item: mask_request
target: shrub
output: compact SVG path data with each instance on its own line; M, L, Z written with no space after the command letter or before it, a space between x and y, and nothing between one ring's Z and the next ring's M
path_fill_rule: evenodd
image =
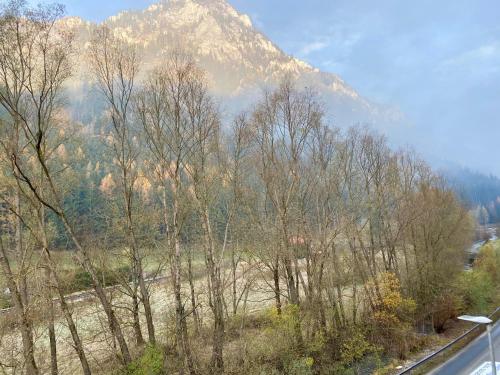
M66 275L65 293L71 293L91 289L93 285L90 273L82 269L78 269L73 273ZM118 285L124 280L129 279L130 271L130 266L126 265L120 267L115 270L105 269L97 269L97 274L102 281L104 286Z
M164 353L159 347L151 345L146 346L142 355L128 366L122 375L160 375L164 374L163 369L163 365Z
M462 273L459 279L459 287L461 294L463 297L466 310L472 313L484 313L489 310L489 306L493 299L494 298L495 290L492 278L487 272L479 269L476 269L470 272L466 272Z
M298 306L289 304L285 306L282 310L282 314L278 315L277 310L274 308L270 310L269 314L269 318L272 324L272 328L277 331L280 335L285 336L287 340L292 346L296 346L299 344L300 338L297 337L300 333L297 329L300 325L300 311Z
M376 351L376 347L369 342L365 337L363 333L358 329L354 329L343 341L341 348L341 364L347 366L348 366L355 362L360 360L368 353Z
M313 358L309 357L304 357L306 358L301 358L293 360L288 363L285 368L285 373L289 375L312 375L313 373L312 369L314 362Z
M73 292L85 290L91 288L92 284L92 280L91 275L87 272L82 270L78 270L74 275L72 281L68 283L67 288L67 292Z
M235 368L234 372L227 368L227 373L242 373L252 375L312 375L315 362L309 352L309 343L302 338L300 328L300 310L298 306L292 305L284 306L279 316L275 308L269 309L258 317L249 318L245 325L248 330L243 339L245 340L244 350L238 353L238 359L233 352L230 367ZM319 339L313 342L316 350L321 344ZM238 326L242 326L237 318L234 323Z
M490 243L490 242L482 247L474 264L474 270L479 270L487 273L491 278L493 283L498 286L500 283L500 252L497 247L496 243Z
M412 331L413 316L416 308L416 304L414 300L403 296L399 280L395 274L390 272L386 272L379 275L378 280L378 293L375 292L376 286L374 281L370 281L367 285L368 290L371 290L376 302L370 318L372 325L372 340L377 344L382 345L386 351L395 354L400 358L404 358L410 349L413 330Z
M435 300L432 306L433 313L432 318L433 326L434 330L438 333L442 333L444 330L445 323L450 319L456 318L459 314L463 304L462 300L456 291L456 290L449 289L451 290L444 291L440 296L438 296Z
M11 307L12 305L10 297L0 294L0 309L5 309Z

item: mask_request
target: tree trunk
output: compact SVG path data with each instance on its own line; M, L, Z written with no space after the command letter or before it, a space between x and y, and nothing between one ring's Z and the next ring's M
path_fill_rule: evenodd
M128 186L133 184L130 179L128 172L125 168L122 172L124 194L123 195L125 206L125 213L127 220L129 245L132 252L132 265L134 286L132 299L133 299L134 330L136 337L137 345L143 345L144 341L140 327L139 310L139 300L137 292L139 287L141 298L144 309L148 332L149 341L153 344L156 342L155 339L154 327L150 303L149 293L145 283L141 257L133 223L133 186Z
M16 187L14 207L16 213L15 218L15 234L16 254L19 267L19 280L18 284L19 290L22 300L24 306L28 306L29 299L28 295L28 291L25 264L25 254L23 248L22 226L21 213L20 187Z
M188 279L190 288L191 304L194 324L196 336L197 335L199 334L200 325L198 313L197 308L196 296L195 292L194 279L192 268L192 252L190 249L188 252Z
M273 268L273 278L274 284L275 302L278 316L279 314L280 316L282 312L281 295L280 287L279 270L279 258L280 257L276 256L276 260L274 265Z
M134 280L132 289L132 307L133 323L133 327L137 345L140 346L144 345L144 338L143 338L140 324L139 311L139 303L137 282L138 281ZM133 275L134 279L136 275Z
M222 374L224 371L223 352L224 338L224 309L222 284L220 278L220 273L215 258L214 242L208 209L206 206L202 208L202 215L207 256L207 263L211 286L212 298L212 309L214 317L213 346L211 364L211 370L212 374Z
M189 341L185 312L181 292L181 271L182 265L181 260L180 237L180 227L178 222L179 208L177 194L180 183L178 175L175 180L175 184L173 204L173 218L172 222L173 226L173 246L174 244L173 258L171 262L171 267L172 279L176 309L176 324L177 340L181 345L181 350L185 365L188 370L189 374L196 374Z
M62 311L67 323L73 340L75 351L77 352L82 368L84 375L91 375L89 364L84 351L83 344L78 333L75 322L74 321L71 312L67 303L63 292L62 283L57 272L55 265L51 257L50 252L45 245L44 252L48 266L54 279L57 292L59 299L61 311Z
M139 277L139 287L141 292L141 296L144 308L144 310L148 332L148 339L151 344L156 344L155 332L153 318L152 311L150 303L150 296L146 284L142 270L142 264L140 264L141 271Z
M100 302L107 317L109 327L111 332L117 341L125 364L131 363L132 359L120 325L110 302L107 297L103 286L94 267L91 262L90 257L86 250L81 245L70 226L65 216L66 215L60 215L66 230L75 245L77 249L77 253L83 257L79 260L84 270L90 274L95 292Z
M17 315L19 326L21 333L23 348L23 355L25 362L26 375L38 375L39 371L34 358L34 344L33 339L32 324L27 314L27 309L24 305L22 295L17 286L8 260L6 251L3 245L3 242L0 236L0 260L12 298Z
M57 347L57 342L55 332L54 319L55 321L55 315L52 290L53 286L51 274L50 259L47 258L45 266L46 294L46 301L48 309L48 327L51 363L51 375L58 375ZM48 243L46 235L46 230L44 212L43 206L40 206L39 217L39 223L43 246L41 253L43 259L45 256Z
M37 157L41 167L52 196L56 202L55 206L49 205L31 185L31 189L39 201L53 211L60 219L69 237L75 246L76 250L77 258L81 266L90 274L95 292L100 302L107 317L110 330L113 335L117 339L124 362L128 365L132 361L129 350L120 325L116 317L112 306L107 297L103 286L91 261L91 258L86 249L81 244L77 238L70 224L62 207L61 201L55 185L46 163L44 156L41 150L37 147Z
M232 245L231 250L231 264L232 286L232 311L233 315L237 314L238 301L237 294L237 279L236 274L238 263L236 262L235 253L234 247Z
M55 331L54 322L55 317L53 301L52 293L51 289L52 289L51 273L48 264L45 269L46 285L46 299L48 310L48 328L50 349L51 367L51 375L58 375L57 346Z
M290 300L291 304L298 305L299 303L299 298L293 273L292 265L290 260L288 256L284 256L284 264L287 280L287 285L290 295Z

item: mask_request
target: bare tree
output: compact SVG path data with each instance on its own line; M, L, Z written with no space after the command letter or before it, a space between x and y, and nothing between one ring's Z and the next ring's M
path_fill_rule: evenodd
M27 72L23 65L23 61L35 42L36 25L22 20L24 8L24 3L17 1L11 1L3 6L0 23L1 32L0 41L0 67L1 71L0 92L0 101L3 107L12 119L12 123L8 125L4 122L4 126L12 126L7 133L9 142L3 146L9 153L16 154L20 152L20 136L21 128L20 119L16 112L21 111L24 87L28 80ZM18 283L13 279L11 270L6 253L3 254L4 270L9 281L9 288L16 297L14 300L18 309L18 315L24 322L21 324L25 359L27 366L26 370L28 374L38 373L33 354L33 344L32 325L27 315L28 293L26 279L25 258L22 241L22 226L19 216L15 216L15 234L16 254L20 270ZM14 187L14 202L16 213L21 211L20 191ZM19 48L17 41L23 44L23 48Z
M209 94L205 83L200 76L197 80L190 80L185 100L187 113L188 129L189 133L193 135L193 144L188 157L188 164L186 170L193 187L197 211L200 218L203 232L203 241L206 257L206 262L209 280L209 300L214 318L213 343L211 366L212 373L219 374L224 371L223 353L224 337L224 298L223 281L221 275L221 266L227 244L229 228L234 214L234 206L229 207L225 218L224 235L220 247L217 240L212 217L210 211L219 199L222 174L219 170L219 128L220 124L218 112Z
M181 255L181 238L186 211L186 203L190 193L185 181L186 171L193 146L194 136L188 120L187 105L186 101L192 82L198 79L199 71L188 57L180 53L174 53L167 61L164 68L158 69L152 72L138 97L137 104L137 114L143 126L145 139L152 158L150 166L162 190L163 213L167 244L169 248L171 278L176 308L176 332L181 354L189 373L195 373L195 369L188 334L185 309L182 298L181 287L182 262ZM167 195L171 195L171 201L167 200ZM193 306L194 313L197 306Z
M300 193L305 174L305 162L311 136L313 129L320 124L322 113L321 109L312 92L308 91L297 91L290 79L285 78L280 85L274 92L266 93L253 115L257 134L257 141L259 148L259 159L260 177L265 189L266 199L270 202L277 231L277 243L276 264L273 268L275 273L275 288L279 288L278 271L278 261L283 266L290 302L295 305L299 305L299 281L301 277L295 244L304 241L298 234L298 219L300 215ZM302 338L300 326L296 326L296 336L298 345L302 347Z
M137 285L140 290L142 303L144 307L148 331L149 341L155 343L154 327L151 310L149 292L146 286L134 219L136 207L134 206L135 202L134 186L137 181L139 149L134 127L131 121L131 103L138 66L137 58L134 49L112 35L108 28L102 27L96 31L90 44L89 53L92 70L100 90L107 102L110 114L112 127L112 148L114 157L117 162L120 179L120 189L123 201L123 212L126 219L128 244L131 254L131 262L134 286L132 295L134 310L134 327L137 343L142 345L143 341L139 319Z
M76 248L77 260L91 276L98 297L108 318L111 331L118 340L125 363L130 363L131 357L119 324L112 307L108 300L101 282L92 264L88 251L82 246L75 233L63 205L61 194L54 180L54 172L50 167L44 146L54 125L54 118L62 107L61 94L63 84L70 75L69 53L71 52L72 36L57 28L56 23L62 13L62 7L58 6L37 8L33 10L25 8L23 2L12 2L12 10L5 19L13 21L14 26L10 47L13 51L3 61L4 70L3 83L5 88L14 87L23 93L18 96L12 96L9 91L3 91L0 96L0 102L10 116L18 123L23 135L24 145L34 157L28 160L22 155L14 153L10 155L13 165L14 174L22 186L31 191L36 199L59 218ZM44 195L40 193L40 181L43 181ZM32 168L33 162L36 163L37 168Z

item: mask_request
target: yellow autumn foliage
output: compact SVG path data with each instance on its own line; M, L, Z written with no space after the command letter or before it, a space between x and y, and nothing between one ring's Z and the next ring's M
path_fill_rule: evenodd
M384 272L379 275L376 281L370 281L367 285L367 289L376 299L371 316L372 342L378 343L388 351L397 353L399 357L404 358L409 349L411 338L411 324L414 313L416 309L416 304L413 299L404 297L402 293L400 282L396 275L390 272Z

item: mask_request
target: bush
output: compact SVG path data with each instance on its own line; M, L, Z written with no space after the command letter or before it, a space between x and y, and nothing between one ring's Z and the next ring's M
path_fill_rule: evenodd
M495 241L486 243L481 249L471 271L463 272L458 279L458 290L464 301L464 310L470 313L485 314L490 312L497 305L500 286L500 251L499 247L500 241Z
M290 361L285 368L285 373L289 375L313 375L312 367L315 361L310 357L304 357L306 358L301 358Z
M287 343L291 344L291 346L296 347L300 344L301 338L299 337L300 333L298 329L300 326L300 310L298 306L290 304L283 307L280 315L278 314L276 309L274 308L269 311L269 319L272 325L272 329L276 330L278 334L284 336L286 339Z
M12 307L12 305L10 297L6 296L2 294L0 294L0 309L5 309L11 307Z
M160 375L164 374L163 369L163 365L164 353L159 347L151 345L146 346L142 355L137 359L129 365L123 373L123 375Z
M489 242L482 247L474 264L474 270L479 270L487 273L491 277L492 281L496 286L500 286L500 252L497 246L497 242L493 243Z
M92 280L91 275L87 272L82 270L78 270L73 276L73 280L68 283L67 288L67 292L71 293L74 292L85 290L91 288L92 284Z
M390 272L386 272L379 275L378 280L378 293L375 293L376 288L374 280L367 283L367 287L376 298L375 306L370 317L371 329L371 340L378 345L382 346L386 352L396 355L400 358L405 358L411 348L413 331L412 326L414 313L416 308L416 304L414 300L403 296L399 280L395 274Z
M66 276L66 283L64 293L71 293L91 289L93 285L90 273L82 269L79 269L73 273ZM99 277L103 282L104 287L105 286L119 285L123 280L129 280L130 271L130 267L126 265L127 266L122 266L115 270L105 269L98 269L96 270Z
M246 332L240 339L245 341L244 350L232 353L230 361L226 362L226 373L231 374L242 373L250 375L310 375L314 374L313 367L317 366L311 354L310 345L302 336L301 329L301 313L299 307L295 305L287 305L282 308L282 312L279 316L275 308L268 309L266 312L254 317L246 317L244 324ZM311 347L319 351L322 344L319 338L311 342ZM231 324L233 328L241 326L240 318L236 318Z
M473 313L485 313L489 311L489 307L495 295L495 289L492 278L487 272L479 269L474 269L472 272L463 272L459 279L459 288L464 300L464 303L467 311Z
M454 319L459 315L460 311L463 306L462 298L458 294L456 290L450 289L451 290L444 291L441 295L437 297L433 303L432 308L433 313L432 317L433 327L436 333L441 333L444 331L445 323L450 319Z
M353 363L362 359L366 354L374 352L378 349L367 340L362 332L358 329L353 329L349 336L344 339L341 348L341 364L347 366L351 365Z

